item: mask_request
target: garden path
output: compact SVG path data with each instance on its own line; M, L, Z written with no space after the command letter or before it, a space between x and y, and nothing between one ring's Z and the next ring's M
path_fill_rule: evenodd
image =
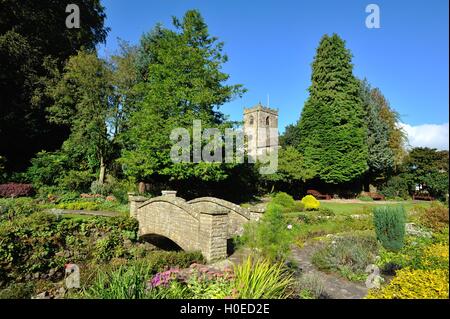
M316 249L316 245L310 243L306 243L303 248L295 247L292 248L292 257L299 265L303 273L316 274L322 279L325 292L330 299L363 299L367 294L367 289L363 283L357 283L346 280L337 276L320 271L312 264L311 259L313 254Z

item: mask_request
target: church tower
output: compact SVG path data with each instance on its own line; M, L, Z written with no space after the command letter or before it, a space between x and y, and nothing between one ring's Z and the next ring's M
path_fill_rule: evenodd
M251 108L244 108L244 133L247 138L247 151L249 155L255 159L258 155L270 153L274 149L278 147L278 108L277 110L265 107L260 103Z

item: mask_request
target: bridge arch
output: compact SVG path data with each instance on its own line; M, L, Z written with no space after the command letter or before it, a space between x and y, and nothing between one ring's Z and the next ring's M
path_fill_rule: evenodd
M197 244L199 233L199 214L193 208L186 204L185 200L181 198L165 196L160 196L146 201L138 207L137 219L139 223L139 236L151 234L161 235L168 238L173 241L183 249L187 251L199 249Z
M228 201L212 197L204 197L195 199L188 202L182 198L178 197L172 192L167 191L165 195L149 199L129 193L130 211L130 216L136 218L139 223L139 236L154 235L162 236L171 240L184 250L189 251L200 250L208 261L222 259L227 257L227 239L242 233L244 224L250 220L255 219L255 213Z

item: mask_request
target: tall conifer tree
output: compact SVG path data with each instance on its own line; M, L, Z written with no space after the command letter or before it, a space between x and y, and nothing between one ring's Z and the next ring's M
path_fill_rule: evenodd
M310 96L305 104L299 123L299 150L303 153L306 165L314 170L317 178L326 183L336 184L350 182L360 177L368 168L367 161L368 153L367 146L365 142L367 129L365 124L363 106L359 94L359 83L353 74L352 56L350 52L345 46L345 42L337 35L333 34L332 36L324 35L321 40L312 67L312 83L309 89Z

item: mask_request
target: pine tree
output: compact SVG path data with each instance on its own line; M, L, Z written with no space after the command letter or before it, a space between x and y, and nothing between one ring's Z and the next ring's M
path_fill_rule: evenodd
M310 95L304 106L299 123L299 143L298 148L304 155L305 163L314 171L316 176L325 183L338 184L353 181L361 176L367 169L367 158L368 154L366 142L366 128L362 103L359 94L359 83L353 74L352 56L349 50L345 48L345 43L337 34L331 36L325 35L321 40L312 67L312 83L309 89Z

